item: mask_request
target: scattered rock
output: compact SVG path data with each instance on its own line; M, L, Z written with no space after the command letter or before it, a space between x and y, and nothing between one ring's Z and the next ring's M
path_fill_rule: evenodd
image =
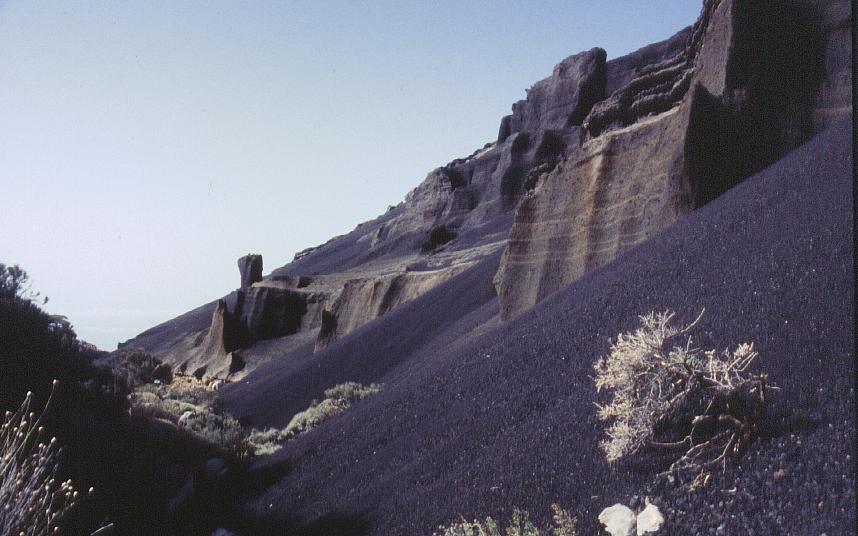
M189 420L194 416L194 412L190 410L186 410L179 418L177 422L181 426L186 426Z
M167 384L171 383L173 379L173 375L172 368L169 364L165 363L159 363L154 369L152 373L152 377L154 381Z
M637 517L636 528L637 536L641 536L646 533L657 532L661 527L664 522L664 517L656 506L647 501L647 504L643 511L640 512Z
M646 506L637 516L633 510L619 503L604 509L599 515L599 521L605 526L605 530L613 536L631 536L635 534L639 536L649 533L658 532L664 523L664 518L657 506L649 502L648 496L645 500Z
M612 536L631 536L635 527L636 515L631 509L621 504L616 504L606 508L599 514L598 520L605 526L605 530Z

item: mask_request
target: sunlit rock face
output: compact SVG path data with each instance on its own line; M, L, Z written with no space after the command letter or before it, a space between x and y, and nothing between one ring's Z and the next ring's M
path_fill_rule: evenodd
M472 266L474 263L462 263L451 267L439 270L415 272L404 272L381 277L354 279L347 282L337 298L323 314L323 325L316 343L316 350L323 348L374 319L379 317L396 307L420 296Z
M818 124L846 99L838 73L844 69L842 43L843 11L827 4L821 12L830 29L821 29L819 12L812 3L738 0L706 0L694 28L663 44L673 55L649 53L657 61L641 66L621 57L622 69L608 67L612 84L620 84L608 98L594 105L582 124L582 143L568 152L553 169L536 179L536 186L519 202L505 253L495 280L503 318L509 318L654 235L800 144L814 132L814 120ZM819 86L824 77L820 56L836 79L828 86ZM682 47L676 47L678 38L686 40Z
M424 181L407 195L406 199L365 242L372 251L387 252L396 245L422 244L433 229L442 226L458 234L481 229L505 214L511 214L518 200L524 192L529 174L536 168L547 163L553 165L561 154L579 142L581 122L595 103L604 98L606 71L606 52L595 48L567 58L555 66L551 75L535 83L527 92L527 98L512 104L512 114L502 119L497 141L486 145L466 158L460 158L430 172Z
M232 321L225 300L218 300L211 317L211 324L207 332L204 332L197 337L199 344L185 353L176 355L177 359L172 360L181 373L198 376L198 378L223 376L228 375L233 356L226 346L232 343L234 336Z

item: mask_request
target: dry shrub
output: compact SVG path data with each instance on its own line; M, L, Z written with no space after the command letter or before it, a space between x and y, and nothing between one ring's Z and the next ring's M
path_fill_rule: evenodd
M446 526L440 526L433 536L577 536L577 519L557 504L552 504L553 520L551 527L541 529L530 520L528 512L515 508L509 522L503 530L491 517L486 517L485 521L467 521L463 518L459 521Z
M59 530L64 516L79 502L80 493L76 490L71 480L57 482L61 449L55 437L48 440L41 422L44 411L39 414L31 410L33 395L29 392L17 412L6 412L0 428L0 536L47 535Z
M601 443L608 462L615 462L648 446L664 448L685 449L681 456L662 476L680 477L689 472L697 472L694 485L704 483L709 477L709 469L736 452L758 435L761 416L766 406L767 375L751 375L746 371L757 355L751 344L742 344L732 351L701 350L693 347L691 337L685 336L702 318L703 313L690 325L681 328L672 324L674 313L668 311L641 316L641 326L633 333L620 334L612 345L610 354L597 360L595 383L598 392L605 389L613 393L612 400L598 410L598 419L612 421L607 431L608 439ZM679 441L664 442L656 440L657 432L663 428L689 430Z

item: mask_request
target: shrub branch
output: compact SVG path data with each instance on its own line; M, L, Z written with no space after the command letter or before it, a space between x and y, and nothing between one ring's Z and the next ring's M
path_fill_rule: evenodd
M727 459L740 451L759 434L760 421L767 402L767 389L771 389L765 374L751 375L747 371L758 355L751 344L741 344L733 351L703 351L695 347L689 333L701 320L703 312L689 325L679 328L672 323L675 313L668 311L641 316L641 325L635 332L620 334L612 344L610 354L597 360L595 383L597 391L608 390L614 395L607 405L598 405L597 418L612 422L607 430L608 439L601 444L609 462L615 462L646 447L685 450L662 476L682 479L684 475L697 472L692 485L700 485L708 480L710 470L720 464L725 468ZM689 430L679 440L663 441L656 437L662 429L677 430ZM675 344L684 338L684 344Z

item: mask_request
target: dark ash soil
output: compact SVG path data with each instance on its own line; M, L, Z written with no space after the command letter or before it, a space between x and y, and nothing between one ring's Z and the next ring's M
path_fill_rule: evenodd
M255 371L247 380L225 389L226 408L259 426L282 425L326 388L346 380L383 383L380 394L294 441L276 455L259 459L253 469L265 481L241 498L247 522L230 527L241 534L424 535L460 516L507 518L514 505L530 511L532 517L547 522L554 501L578 514L582 534L599 534L597 515L605 506L649 495L668 517L663 534L749 534L834 535L855 533L855 485L853 198L851 122L832 128L645 244L553 296L517 319L501 324L486 323L497 311L491 280L497 265L496 256L418 299L378 319L320 353L299 352ZM704 307L707 312L694 340L702 347L726 348L751 340L761 355L754 366L782 389L772 403L773 417L767 436L752 445L742 460L703 489L690 495L676 488L652 488L652 478L666 463L644 457L634 464L607 465L598 446L604 427L595 417L592 363L608 351L610 338L636 327L640 313L676 309L679 321L690 322Z

